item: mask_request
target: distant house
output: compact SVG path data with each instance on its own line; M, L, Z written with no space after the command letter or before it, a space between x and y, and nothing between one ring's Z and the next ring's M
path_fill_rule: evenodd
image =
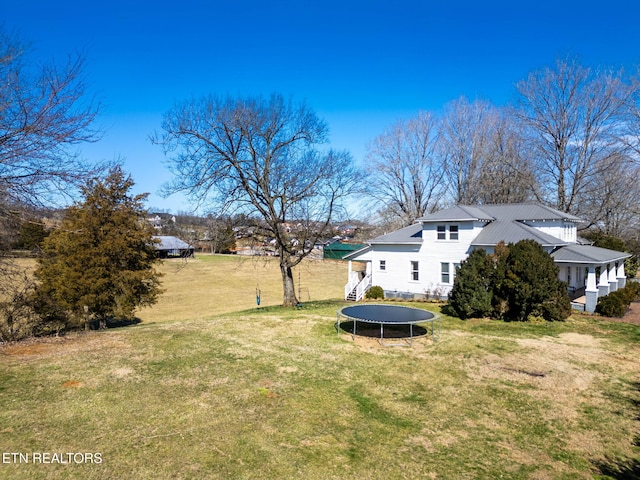
M195 248L182 240L174 236L155 236L153 237L157 242L155 248L160 258L192 257L194 256Z
M359 300L371 285L381 285L387 297L418 298L435 295L445 299L452 288L458 267L473 249L482 249L492 254L496 246L501 242L508 244L527 239L535 240L551 255L559 269L560 280L566 282L575 307L594 312L598 297L625 286L624 261L630 254L597 247L580 242L577 233L577 226L583 220L572 215L539 204L505 204L501 205L460 205L442 210L418 219L415 224L370 240L367 246L344 257L349 263L349 280L345 288L345 298ZM366 272L353 272L351 261L366 262Z

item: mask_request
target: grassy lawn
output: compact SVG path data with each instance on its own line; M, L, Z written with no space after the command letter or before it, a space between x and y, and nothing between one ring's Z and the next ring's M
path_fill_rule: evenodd
M156 305L140 310L139 317L146 323L182 320L207 317L256 307L256 289L260 289L260 298L261 306L277 305L282 304L283 297L281 276L277 259L272 257L248 257L229 255L206 255L198 254L195 259L184 260L176 259L164 261L158 269L164 275L162 280L165 291ZM347 277L347 263L307 260L294 268L294 278L296 285L296 293L301 301L320 300L342 297Z
M507 478L513 479L638 478L640 467L640 327L577 316L564 323L535 325L477 320L464 322L444 316L440 342L421 337L409 348L381 347L375 339L338 335L334 329L335 311L344 303L327 299L340 297L343 281L326 287L333 297L322 296L323 282L345 270L346 266L308 265L309 278L305 281L312 299L299 310L271 306L255 308L255 276L236 301L212 296L238 280L249 263L239 266L211 256L178 269L176 263L166 263L165 287L173 299L141 313L142 324L0 347L0 444L4 453L67 452L100 453L101 463L38 464L10 461L0 463L0 478L165 479L399 479L438 478L446 479ZM280 303L279 278L270 287L266 266L260 281L264 297ZM183 304L171 314L171 304L181 298ZM438 305L416 304L436 311Z

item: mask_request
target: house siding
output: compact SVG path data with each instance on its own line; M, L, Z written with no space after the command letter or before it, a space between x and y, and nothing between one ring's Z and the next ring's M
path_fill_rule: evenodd
M411 261L416 261L420 262L420 245L377 245L375 249L371 252L372 270L372 284L382 287L385 292L406 291L413 293L420 293L421 289L419 283L411 280ZM381 271L380 264L381 260L385 262L385 269ZM420 263L420 274L422 274L422 266Z
M381 286L387 296L392 297L401 295L418 298L437 295L446 297L452 287L455 276L455 266L460 263L468 256L470 249L469 245L482 228L482 222L443 222L423 225L422 236L422 245L375 245L372 251L372 284ZM447 240L437 240L437 225L447 225ZM441 273L441 263L449 263L449 282L442 282ZM416 282L412 277L412 261L417 261L419 265L419 278ZM450 225L458 226L458 240L449 240ZM385 270L380 270L380 260L385 261Z
M526 221L525 224L534 228L544 233L552 236L569 243L576 243L577 239L577 228L575 223L562 221Z

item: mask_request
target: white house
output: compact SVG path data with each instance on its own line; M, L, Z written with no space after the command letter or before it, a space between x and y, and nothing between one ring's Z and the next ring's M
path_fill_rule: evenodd
M624 261L630 254L597 247L581 242L577 235L577 225L583 221L572 215L539 204L504 204L472 206L459 205L439 211L421 218L415 224L370 240L365 247L344 257L349 263L349 280L345 288L345 299L360 300L371 285L379 285L384 289L386 297L419 298L434 296L446 298L453 285L457 268L473 249L481 248L491 254L498 243L515 243L524 239L536 240L552 256L560 271L560 279L566 282L576 307L593 313L599 295L604 295L625 285ZM361 272L353 270L353 261L366 262L366 270Z

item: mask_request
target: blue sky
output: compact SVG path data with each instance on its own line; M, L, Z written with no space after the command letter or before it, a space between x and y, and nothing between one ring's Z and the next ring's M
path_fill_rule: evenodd
M160 129L162 116L176 101L212 93L238 95L281 93L306 102L329 123L331 147L349 150L357 162L363 161L367 143L392 123L423 110L437 111L449 102L464 95L470 99L481 98L503 106L514 97L514 84L536 69L553 64L557 56L576 55L584 65L622 67L634 71L640 63L640 3L635 0L529 1L342 0L302 1L111 0L107 1L36 0L25 2L2 0L0 24L32 43L38 58L62 61L75 52L86 54L86 74L91 90L105 106L98 125L107 132L100 142L82 148L84 156L97 160L121 157L136 182L136 192L150 192L149 206L187 212L191 206L180 195L163 199L156 194L161 185L171 178L160 148L151 144L147 136Z

